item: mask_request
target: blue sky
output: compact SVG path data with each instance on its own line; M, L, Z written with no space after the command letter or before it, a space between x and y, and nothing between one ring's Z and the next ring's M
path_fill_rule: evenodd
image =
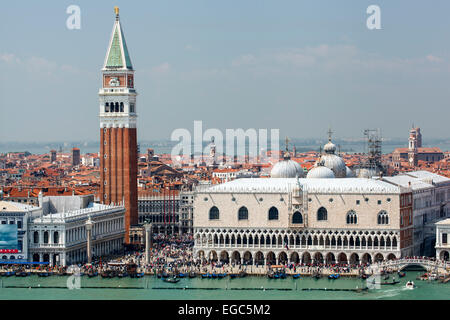
M100 74L114 20L113 6L118 5L128 47L136 74L135 84L139 94L137 103L139 140L168 139L175 128L193 129L193 120L203 120L203 128L257 128L280 128L280 135L300 138L324 137L330 125L338 138L361 137L364 128L381 128L384 137L407 137L411 123L421 126L424 138L449 137L448 122L450 118L450 60L449 21L450 2L444 0L428 1L260 1L72 1L12 1L2 4L0 15L1 40L0 55L0 138L5 141L97 140L99 132L98 97ZM381 30L368 30L366 26L366 7L375 3L381 7ZM66 29L67 8L71 3L81 7L81 30Z

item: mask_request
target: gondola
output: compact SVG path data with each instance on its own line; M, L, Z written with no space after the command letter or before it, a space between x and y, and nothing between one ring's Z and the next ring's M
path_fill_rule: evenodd
M185 274L183 273L179 273L178 276L180 278L184 278L185 276Z
M341 276L338 274L330 274L328 277L328 279L337 279Z
M16 272L15 275L17 277L25 277L29 275L29 273L24 271L18 271L20 272Z
M203 274L201 275L202 279L204 279L208 278L208 274Z
M5 271L7 272L3 272L1 275L1 276L8 277L13 276L15 273L11 271Z
M49 272L39 272L38 275L40 277L46 277L50 276Z
M117 275L117 277L122 278L129 276L127 275L129 274L125 271L126 272L119 272Z
M218 279L218 275L216 273L212 273L214 274L211 274L212 278L216 279L217 277Z
M297 279L300 278L300 274L293 274L292 277L293 279Z
M365 280L366 279L369 277L367 274L361 274L360 278L361 276L361 279Z
M101 277L104 278L110 278L109 273L110 275L110 271L105 271L101 272Z
M140 272L136 273L136 278L140 278L144 277L145 273L144 275L144 272Z
M247 276L247 273L245 271L241 271L240 273L239 271L239 277L241 277L242 278Z
M237 277L238 275L234 273L233 273L229 275L231 279L233 279Z
M219 275L218 273L218 278L220 278L221 279L226 277L228 275L225 273L220 273Z

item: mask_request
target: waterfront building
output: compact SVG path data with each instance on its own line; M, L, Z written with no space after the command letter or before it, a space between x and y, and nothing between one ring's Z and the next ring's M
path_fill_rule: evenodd
M0 201L0 224L4 225L7 224L12 224L17 225L17 248L0 249L0 257L2 262L10 262L15 261L24 262L28 261L28 220L31 215L39 210L38 208L31 205L20 203L16 203L8 201Z
M239 179L219 185L197 188L194 199L194 256L199 259L227 261L241 263L275 264L289 262L349 262L354 264L398 258L412 254L412 194L410 189L401 187L380 180L361 178L330 178L326 179L308 178L258 178L256 179Z
M413 198L413 212L414 246L413 255L418 256L434 256L434 244L436 240L436 222L444 219L450 216L450 179L427 171L414 171L391 177L383 177L382 180L395 185L411 189Z
M443 220L436 223L436 243L435 247L436 251L436 258L442 260L449 261L450 249L449 234L450 236L450 218Z
M93 257L100 257L112 254L122 253L125 230L124 214L125 210L123 206L99 204L94 202L94 195L85 196L68 196L64 197L58 196L42 197L41 206L29 216L28 227L28 239L29 261L38 262L47 262L51 265L58 265L65 266L73 264L84 263L88 261L87 250L88 243L86 225L89 220L92 224L92 233L91 244Z
M125 40L119 16L119 9L115 7L115 20L107 52L102 70L102 87L99 91L100 111L100 198L103 204L116 204L123 201L126 209L125 218L125 227L126 231L125 242L129 241L129 234L130 227L138 223L137 161L138 157L137 135L136 128L137 118L136 99L137 93L134 86L134 71Z

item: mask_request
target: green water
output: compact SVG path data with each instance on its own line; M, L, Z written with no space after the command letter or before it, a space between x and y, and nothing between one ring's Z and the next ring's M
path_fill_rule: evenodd
M291 300L302 299L346 299L350 300L371 299L431 299L450 300L450 283L444 284L435 281L431 282L415 280L420 273L409 271L405 277L400 279L401 283L394 285L381 286L381 289L372 289L366 292L324 291L304 291L303 288L344 288L353 289L357 287L361 288L366 286L366 281L359 279L342 278L335 280L324 278L318 280L306 277L298 279L269 279L265 277L249 277L237 279L203 279L199 278L191 279L185 278L174 284L164 282L160 279L150 276L138 279L124 278L110 279L81 277L81 289L68 290L66 286L68 276L54 276L46 278L42 278L35 275L23 278L11 277L1 277L2 285L0 289L0 299L77 299L135 299L194 300L255 299L259 300L270 299L287 299ZM405 289L405 283L409 280L413 280L417 287L413 290ZM230 290L233 288L257 288L257 290ZM24 286L27 288L6 288L9 286ZM275 289L292 289L290 290L273 290ZM45 287L59 287L57 288L43 288ZM123 287L135 287L133 289ZM261 287L266 288L265 292ZM41 288L32 288L38 286Z

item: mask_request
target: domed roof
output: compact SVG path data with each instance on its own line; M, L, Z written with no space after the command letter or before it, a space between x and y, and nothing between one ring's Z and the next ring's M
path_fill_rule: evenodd
M276 163L273 167L271 171L271 177L274 178L291 178L300 177L300 178L304 177L304 172L300 165L296 162L287 158Z
M335 178L335 176L334 172L330 169L324 166L320 165L313 167L308 173L306 177L307 178L323 178L321 179L330 178Z
M334 154L325 154L323 155L322 155L319 161L322 165L330 169L334 172L336 178L345 178L346 176L346 166L344 160L340 157Z
M330 141L324 146L324 150L325 152L330 154L334 154L336 150L336 146Z
M376 170L369 168L361 168L357 174L358 176L358 178L372 178L372 177L377 175L377 174Z
M346 176L347 178L354 177L355 177L355 175L353 171L348 167L346 165Z

